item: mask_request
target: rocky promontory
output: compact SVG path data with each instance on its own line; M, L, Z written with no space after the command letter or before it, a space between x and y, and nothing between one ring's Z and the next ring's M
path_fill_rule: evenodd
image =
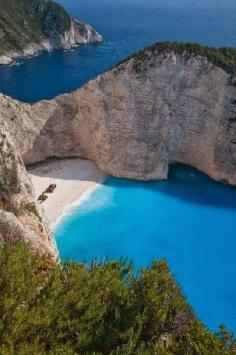
M9 64L18 58L36 55L43 51L50 51L54 49L70 49L79 44L98 42L102 42L102 37L91 26L72 18L62 7L53 1L39 0L11 0L13 1L0 0L0 64Z
M236 50L227 48L215 49L198 46L163 43L154 45L131 57L108 72L87 83L84 87L70 94L58 96L53 100L39 102L33 105L22 103L2 95L0 99L0 109L1 125L14 142L15 152L19 155L18 162L23 168L23 180L28 181L20 158L26 165L42 161L50 157L80 157L93 160L101 170L114 176L144 180L158 180L167 178L169 166L174 163L182 163L191 165L218 181L236 186Z
M144 180L167 179L169 165L175 163L188 164L204 172L216 180L236 185L236 86L235 75L227 66L226 56L222 55L222 62L216 64L206 56L195 53L186 47L182 52L173 46L167 47L162 44L151 47L127 60L103 75L88 83L80 89L70 94L62 95L50 101L44 101L31 105L21 103L2 96L0 102L0 110L8 119L9 130L13 135L17 146L26 164L42 161L49 157L67 157L76 156L91 159L105 172L114 176Z

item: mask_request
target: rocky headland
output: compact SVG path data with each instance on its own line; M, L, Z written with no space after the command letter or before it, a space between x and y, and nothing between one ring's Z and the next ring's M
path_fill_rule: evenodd
M24 166L53 157L61 158L78 157L89 159L95 162L102 171L113 176L145 180L158 180L167 178L170 164L177 163L189 164L207 174L213 179L236 186L236 51L232 49L215 49L193 45L184 45L173 43L163 43L154 45L129 58L106 73L89 82L83 87L73 93L59 96L52 100L39 102L33 105L23 103L2 95L0 97L0 123L2 135L2 168L8 163L17 168L17 172L13 175L15 183L10 186L21 185L20 189L10 192L11 199L0 196L2 203L0 222L5 225L7 217L20 223L22 218L5 202L11 200L15 209L15 199L18 206L35 202L33 191ZM35 215L27 210L22 214L35 219ZM52 246L52 238L48 236L48 251ZM11 152L5 165L6 151ZM6 234L0 229L3 239ZM45 231L40 241L45 239ZM41 208L36 203L37 211Z
M33 56L38 54L43 51L50 51L56 49L71 49L77 45L102 41L102 36L95 31L91 26L72 18L61 6L52 1L40 0L14 0L12 1L0 0L0 64L5 65L10 64L18 58Z

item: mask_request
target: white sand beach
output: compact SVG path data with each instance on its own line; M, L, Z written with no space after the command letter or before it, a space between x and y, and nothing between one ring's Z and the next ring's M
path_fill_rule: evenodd
M81 203L85 199L98 187L99 187L105 176L97 167L94 163L88 160L78 159L65 159L61 160L49 160L39 164L37 164L28 168L29 173L36 192L37 196L41 195L47 188L51 184L57 184L56 188L54 192L50 194L47 194L48 199L42 204L51 227L65 214L72 205Z

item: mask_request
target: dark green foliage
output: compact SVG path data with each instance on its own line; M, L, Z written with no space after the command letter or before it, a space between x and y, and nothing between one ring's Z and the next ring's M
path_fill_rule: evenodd
M24 209L31 213L35 214L35 215L37 214L37 210L35 204L36 203L26 203L23 207Z
M0 354L36 354L121 354L194 355L233 354L234 342L231 335L223 328L219 335L212 334L195 318L190 308L186 303L179 288L176 284L164 261L154 262L150 270L142 270L138 276L132 274L131 267L127 267L121 262L113 262L101 264L93 263L90 267L77 263L68 263L61 268L51 265L50 260L30 254L24 245L5 245L0 248Z
M0 54L4 54L6 51L13 50L19 50L31 42L40 43L44 38L48 38L50 35L61 34L70 29L71 19L67 12L59 5L52 1L42 0L0 0Z
M184 55L186 59L193 55L198 55L207 58L211 62L217 66L223 69L227 72L231 74L236 74L236 48L228 48L226 47L217 49L217 48L202 46L198 44L190 43L164 42L154 44L135 54L130 56L124 61L118 64L118 65L123 63L130 59L134 59L134 69L138 72L142 71L142 65L146 58L147 59L149 54L156 55L164 52L168 52L172 51L178 54Z

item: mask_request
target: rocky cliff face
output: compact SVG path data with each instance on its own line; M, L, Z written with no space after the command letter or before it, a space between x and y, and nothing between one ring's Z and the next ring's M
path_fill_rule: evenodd
M74 45L79 44L96 43L101 42L103 39L101 35L92 28L93 27L75 19L73 19L72 24L72 30L74 34Z
M73 93L57 97L55 100L40 102L32 106L14 101L5 97L1 97L1 110L5 110L5 116L12 117L8 121L9 131L13 132L14 138L26 164L30 164L53 156L60 157L78 156L91 159L105 172L115 176L146 180L167 178L169 165L173 163L183 163L188 164L204 172L216 180L236 185L236 90L235 77L211 62L206 58L195 54L177 53L168 49L161 52L158 48L151 52L147 49L142 61L135 57L128 60L107 73L90 82L81 89Z
M50 51L54 49L68 49L72 48L78 44L82 44L102 41L102 37L89 25L83 23L71 18L65 10L59 5L51 1L41 0L12 0L11 2L4 0L0 0L0 64L10 64L16 58L36 55L42 51Z
M15 242L23 239L29 244L32 250L42 253L55 262L59 260L58 254L54 239L47 226L47 221L39 205L36 201L34 190L23 162L19 153L16 149L7 129L3 122L4 118L0 115L0 240Z
M219 65L214 64L211 59L188 50L181 51L167 47L162 48L157 45L129 59L105 74L90 82L81 89L70 94L62 95L50 101L42 101L34 105L25 104L4 96L0 96L0 113L6 132L10 132L17 153L20 154L26 165L44 160L49 157L69 157L76 156L91 159L106 173L119 177L147 180L167 179L169 165L175 163L188 164L204 172L216 180L236 185L236 80L233 66L227 64L233 62L229 51L230 62L220 51L213 61L219 60ZM28 181L27 175L23 180Z

